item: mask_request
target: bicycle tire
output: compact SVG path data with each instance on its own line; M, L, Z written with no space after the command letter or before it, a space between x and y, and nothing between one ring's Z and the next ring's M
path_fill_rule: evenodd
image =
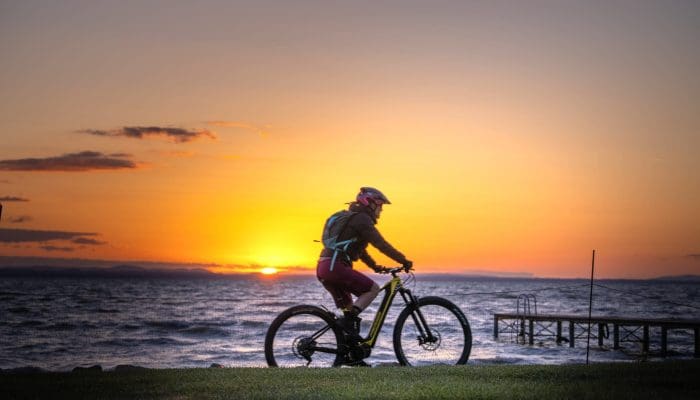
M414 318L410 318L416 309L416 305L407 307L400 313L395 326L393 335L394 349L397 359L401 365L412 365L416 366L442 364L457 365L466 363L470 355L472 344L472 335L469 323L463 312L453 303L446 299L438 297L425 297L418 300L417 305L429 328L436 338L436 342L421 343Z
M265 356L269 367L297 367L301 366L320 367L339 366L342 358L337 349L344 343L342 334L339 329L334 328L333 315L320 307L309 305L298 305L284 311L275 318L268 329L265 340ZM320 348L336 352L332 353L314 350ZM312 338L313 335L322 332L318 337Z

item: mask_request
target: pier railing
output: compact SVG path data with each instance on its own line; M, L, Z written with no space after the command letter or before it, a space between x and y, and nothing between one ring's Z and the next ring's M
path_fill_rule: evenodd
M678 329L694 330L694 356L700 359L700 320L651 318L631 318L611 316L589 316L546 314L517 313L494 313L494 338L498 338L500 333L515 333L528 338L528 343L533 346L535 337L541 337L552 336L556 338L557 343L568 341L570 347L574 347L576 340L584 335L588 334L589 322L592 330L597 326L597 333L591 332L591 338L597 338L599 347L604 345L604 339L609 338L609 325L613 325L613 349L620 349L620 342L641 342L644 352L649 352L650 334L650 328L659 328L661 333L660 347L662 356L667 355L668 339L668 331ZM564 323L568 323L568 335L564 337L562 330Z

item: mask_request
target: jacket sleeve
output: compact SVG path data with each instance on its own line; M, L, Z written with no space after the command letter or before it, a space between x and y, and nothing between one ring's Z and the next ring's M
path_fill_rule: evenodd
M406 262L407 260L405 256L386 241L371 221L368 216L366 220L360 221L359 228L360 233L367 241L384 254L395 261L402 264ZM368 253L364 250L360 255L364 263L367 263L363 255Z
M359 254L359 258L369 267L374 270L375 268L376 270L377 265L374 259L370 256L366 250L367 249L362 249Z

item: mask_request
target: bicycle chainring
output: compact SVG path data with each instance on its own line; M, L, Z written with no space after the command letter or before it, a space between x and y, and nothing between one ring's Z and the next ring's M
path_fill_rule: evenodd
M351 350L352 357L357 360L365 359L366 358L370 356L371 352L371 347L365 343L361 343L357 345L352 347Z

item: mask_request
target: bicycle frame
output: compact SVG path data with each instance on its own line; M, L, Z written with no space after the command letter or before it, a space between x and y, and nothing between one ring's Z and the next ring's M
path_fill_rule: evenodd
M417 299L410 290L404 287L401 278L394 272L392 272L392 279L380 288L385 292L385 294L374 318L373 322L368 335L360 344L366 344L372 349L375 345L382 327L388 314L388 311L397 293L401 295L408 308L417 303ZM433 337L426 322L420 310L416 307L416 312L411 314L422 337L427 337L426 340L429 341L433 339Z
M348 365L363 365L362 360L370 356L380 334L396 295L400 293L405 305L398 315L397 325L393 328L394 350L401 365L412 365L410 353L421 351L433 352L442 346L443 339L441 333L454 334L450 328L442 333L442 316L430 321L436 324L431 328L424 314L433 315L435 308L438 313L451 313L456 316L463 330L465 342L461 350L448 340L448 352L458 355L457 364L466 363L471 345L471 333L467 319L456 305L441 297L431 296L420 298L405 286L411 281L412 276L405 281L397 275L405 270L401 267L384 269L391 274L391 279L380 288L384 294L366 336L359 338L345 327L340 317L323 306L307 305L298 305L285 310L272 323L265 338L265 354L269 366L278 366L276 358L278 351L285 361L294 363L305 358L307 367L313 360L314 353L336 354L333 366ZM298 333L292 333L291 349L286 347L287 338L277 334L281 326L295 316L301 316L301 320L296 319L288 325L291 333L296 328ZM307 330L312 327L312 333L308 334L301 333L298 329ZM279 335L282 344L275 346L275 337ZM445 357L438 356L434 361L438 362ZM329 363L327 359L321 359L320 363ZM412 343L406 348L402 347L407 343ZM312 324L306 323L311 317ZM323 336L330 332L332 336Z

